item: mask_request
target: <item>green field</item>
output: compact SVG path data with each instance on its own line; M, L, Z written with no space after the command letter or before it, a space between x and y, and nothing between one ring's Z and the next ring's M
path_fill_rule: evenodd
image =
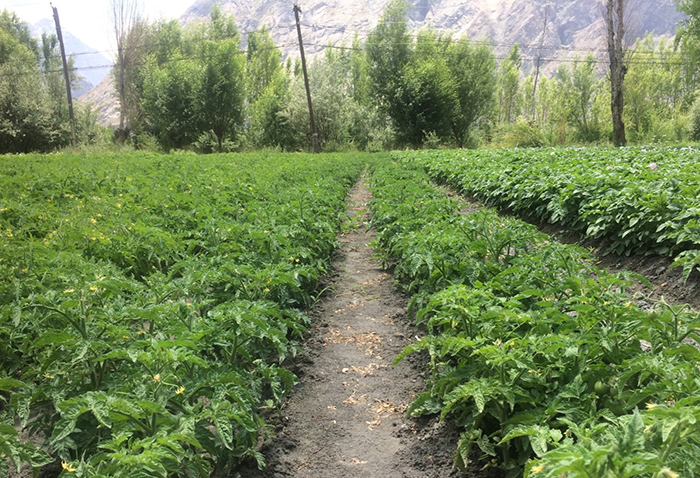
M588 477L693 477L700 467L700 379L698 375L700 315L685 308L660 303L651 310L641 310L625 292L629 279L599 270L587 250L555 242L532 226L485 209L465 213L465 204L437 189L422 170L424 155L410 155L404 164L383 168L374 177L373 223L387 262L395 264L395 274L410 295L417 322L427 327L428 335L406 348L397 361L412 353L427 352L430 358L428 390L417 396L408 413L436 414L453 419L464 430L457 448L456 463L465 467L473 447L504 469L507 476ZM440 167L439 159L429 163L430 168Z
M0 477L23 461L38 468L58 458L67 477L188 477L229 476L243 460L265 461L258 448L269 432L266 420L297 381L284 361L298 353L311 319L305 313L320 298L346 212L346 194L363 173L370 177L376 249L410 299L409 311L425 337L406 348L395 362L420 351L429 357L428 386L410 405L409 414L437 414L456 423L463 434L456 446L456 464L464 467L475 450L509 476L590 477L694 477L700 467L700 315L686 307L660 303L639 307L626 291L634 274L613 275L598 268L588 250L558 243L525 222L447 195L436 181L531 220L558 223L569 230L608 241L615 252L673 255L690 276L698 258L698 169L693 150L564 150L399 151L392 156L363 154L321 155L264 153L199 156L192 154L25 155L0 157ZM19 427L46 438L41 450L19 438Z
M399 152L396 157L421 164L434 180L449 184L463 193L496 207L542 223L558 224L582 236L607 241L608 250L619 254L657 254L675 256L677 265L683 266L686 278L694 267L700 266L700 164L697 159L699 151L693 148L625 148L621 150L606 148L580 148L546 149L503 149L468 151Z
M38 466L52 459L17 440L13 417L46 436L49 451L64 461L64 469L85 476L224 476L242 459L250 455L263 462L255 447L266 427L259 411L277 406L296 378L280 364L300 349L298 342L310 320L303 313L317 299L319 278L328 272L345 208L346 192L370 161L370 156L252 155L213 156L134 154L104 156L34 155L0 158L0 409L4 418L0 431L0 453L15 462L28 461Z

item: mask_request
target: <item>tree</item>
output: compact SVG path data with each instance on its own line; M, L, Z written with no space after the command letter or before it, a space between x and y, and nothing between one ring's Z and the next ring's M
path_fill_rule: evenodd
M198 115L199 109L198 100L202 74L201 62L194 60L181 58L176 61L170 61L158 66L154 60L150 60L145 69L145 74L142 99L147 121L148 130L155 136L161 146L166 150L184 148L197 140L202 131Z
M420 148L427 134L435 135L443 142L449 142L458 109L454 107L458 104L455 80L446 62L448 48L451 41L449 37L441 37L433 29L419 32L412 60L406 66L398 88L394 95L395 101L393 120L399 142Z
M499 72L499 104L500 108L499 115L499 121L502 123L512 123L519 116L519 100L520 70L522 62L519 45L517 43L512 46L507 57L502 61Z
M120 106L119 133L122 140L126 137L137 117L139 108L138 104L134 78L136 71L142 64L141 56L144 48L146 28L146 24L141 15L141 7L140 0L111 0L111 16L115 37L117 54L116 63L113 71L115 87Z
M679 10L686 15L676 32L676 47L680 46L680 50L682 57L682 66L681 70L684 90L684 107L688 107L694 103L697 89L700 84L700 0L676 0Z
M480 120L487 121L491 116L493 111L497 78L496 73L496 62L491 48L483 44L473 47L465 37L449 46L446 57L448 66L453 77L457 103L456 113L453 119L452 130L457 146L462 147L467 144L470 131Z
M233 16L225 16L216 5L212 11L206 34L208 39L201 43L201 57L204 68L199 91L200 98L198 102L201 124L205 132L212 131L216 138L218 151L222 153L224 139L234 139L243 121L243 107L245 99L245 58L238 48L240 40Z
M247 38L247 57L248 94L251 102L256 101L261 94L282 70L281 61L282 54L279 48L277 48L265 25L261 29L256 31L250 32Z
M13 13L4 10L0 15L0 152L15 152L48 151L62 144L62 136L56 128L57 124L40 67L40 52L38 44L30 35L28 27Z
M369 70L373 94L381 108L385 110L392 120L396 120L402 106L396 93L399 89L404 74L404 70L411 60L413 49L413 45L407 22L408 3L404 0L392 0L387 7L377 25L369 34L366 43L366 47Z
M607 48L610 64L611 109L613 128L613 144L617 147L626 145L625 125L623 120L624 108L624 79L627 72L627 67L624 62L625 58L625 51L623 47L623 40L625 36L625 16L628 0L606 0L605 17L607 40Z
M173 22L158 25L151 30L149 44L151 45L143 75L143 82L140 88L148 129L157 139L161 146L166 149L187 147L196 143L202 151L223 150L226 142L235 140L243 124L246 85L245 68L245 56L239 51L239 35L233 18L224 14L215 5L208 22L187 28L183 31Z
M651 33L638 41L632 54L625 85L625 117L633 141L656 140L664 137L668 139L681 140L680 130L681 118L686 105L682 68L685 66L679 53L668 47L666 39L662 36L657 42Z

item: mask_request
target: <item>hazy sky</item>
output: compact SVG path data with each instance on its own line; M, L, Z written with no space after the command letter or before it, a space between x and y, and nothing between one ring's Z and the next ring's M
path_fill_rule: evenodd
M24 22L35 23L44 18L52 19L51 2L58 10L62 29L69 31L85 43L98 50L110 50L114 43L110 15L110 0L53 0L49 1L29 0L0 0L0 11L4 9L13 10ZM196 0L141 0L145 15L150 20L161 18L179 18Z

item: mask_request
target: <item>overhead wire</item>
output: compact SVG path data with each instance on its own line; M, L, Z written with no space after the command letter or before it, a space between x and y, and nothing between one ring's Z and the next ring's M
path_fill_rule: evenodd
M462 37L455 39L449 32L442 36L438 31L438 36L432 39L435 43L448 45L462 42L472 46L487 46L493 48L505 48L510 50L517 44L521 51L537 49L541 52L549 52L549 55L525 55L521 54L520 59L525 62L536 61L576 64L586 62L585 58L555 55L551 53L582 53L588 55L593 55L597 63L605 65L611 62L602 55L608 53L607 49L590 49L574 48L564 45L555 46L549 45L538 46L516 43L504 43L494 42L487 39L481 40ZM683 66L691 64L684 60L657 59L658 52L652 51L640 51L634 48L627 48L623 51L628 55L627 64ZM314 48L316 52L329 48L347 51L364 51L368 44L369 32L355 33L355 38L366 40L362 48L333 44L323 44L315 42L304 42L305 46ZM113 62L107 64L79 66L73 66L70 71L85 71L112 68L117 64ZM302 25L312 29L314 33L331 29L336 30L337 26L301 22ZM111 50L94 50L96 51L73 52L70 56L75 57L111 53ZM294 25L277 24L265 27L267 31L278 30L294 30ZM200 56L171 58L164 62L191 60L204 57ZM429 51L431 55L451 56L459 53L440 51ZM293 47L297 45L284 44L265 49L281 49ZM261 29L239 32L240 37L245 37ZM410 42L400 43L393 45L414 46L413 38ZM508 55L494 57L498 62L507 59ZM53 73L63 71L62 70L49 70L45 73ZM248 53L243 49L239 48L238 53ZM0 76L7 76L9 72L2 72ZM420 51L415 51L416 54L425 54ZM37 2L31 4L39 4L45 2ZM17 73L17 75L32 73Z

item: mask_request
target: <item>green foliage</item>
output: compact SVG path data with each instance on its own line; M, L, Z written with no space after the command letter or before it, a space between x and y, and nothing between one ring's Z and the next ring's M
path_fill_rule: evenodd
M140 85L141 99L146 117L147 130L155 136L163 149L182 149L197 142L203 152L222 151L225 145L235 141L242 130L246 92L245 58L239 50L239 38L233 17L224 15L215 7L207 24L192 27L183 33L178 26L169 23L157 25L151 34L154 38Z
M420 148L429 132L435 135L445 144L456 143L461 147L468 143L470 132L479 122L489 118L492 110L495 87L495 60L490 49L485 46L473 47L464 39L455 41L448 36L440 35L432 30L421 31L414 42L408 30L406 6L400 2L394 2L388 7L378 25L369 35L366 45L372 89L380 107L391 119L395 134L399 144Z
M0 78L0 109L3 113L0 119L0 152L28 152L34 150L46 151L62 144L61 130L56 128L56 120L48 90L42 80L42 74L39 68L39 51L36 41L29 36L28 27L13 14L3 11L0 15Z
M421 164L437 180L447 182L469 195L529 219L545 223L558 223L583 236L605 240L611 252L619 254L658 254L678 257L676 264L684 267L686 279L697 263L698 235L698 190L696 152L693 148L673 149L631 149L619 150L574 148L576 149L506 150L405 154L405 158Z
M538 127L527 122L525 119L521 118L514 123L501 125L494 138L494 142L501 146L509 147L538 148L546 145L546 140L543 134Z
M410 308L429 334L407 346L396 362L415 352L426 352L430 356L428 390L418 395L409 409L409 414L440 413L442 418L452 417L463 430L455 456L456 464L464 468L475 446L485 458L495 457L508 476L563 476L678 476L696 476L700 452L697 446L700 433L695 420L700 383L695 372L700 353L687 339L700 340L697 312L661 303L648 312L638 308L625 293L630 280L598 270L586 250L554 242L534 227L487 210L464 212L464 205L431 185L420 167L438 168L425 162L434 152L412 165L413 152L393 155L401 164L384 167L373 175L373 225L377 228L379 245L396 263L394 273L412 296Z
M227 476L246 457L263 463L257 447L267 430L260 410L277 406L297 379L280 364L296 353L309 321L303 311L313 304L320 276L327 273L341 223L345 194L366 165L366 156L217 155L206 158L185 154L167 156L135 153L94 157L72 155L4 157L0 173L0 405L3 419L43 434L52 457L64 460L64 473L79 476ZM14 430L0 424L0 457L39 466L48 460L47 456L16 440Z
M498 91L499 101L499 121L503 123L509 123L514 121L520 115L519 90L520 86L519 84L520 68L522 63L519 45L516 44L512 46L508 55L501 63L499 71Z

